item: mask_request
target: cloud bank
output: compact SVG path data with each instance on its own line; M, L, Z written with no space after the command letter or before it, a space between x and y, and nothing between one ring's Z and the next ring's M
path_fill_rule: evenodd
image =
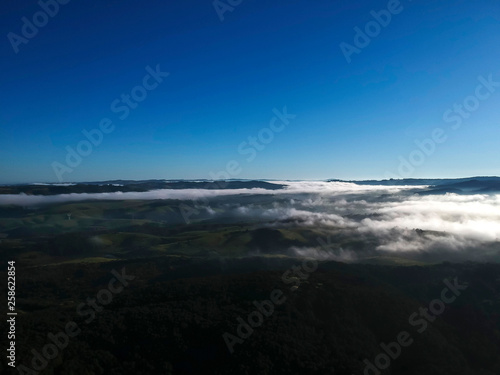
M159 200L172 199L197 209L199 213L195 219L217 220L222 218L238 221L258 221L262 227L301 227L320 232L324 235L334 234L341 245L328 252L316 244L290 248L291 253L301 256L310 256L320 259L330 259L350 261L363 256L382 254L411 256L421 259L447 259L451 260L497 258L500 253L500 194L488 194L459 195L452 193L428 195L421 194L427 186L392 186L360 185L342 182L296 181L279 181L285 188L277 190L270 190L258 188L209 190L201 189L157 190L143 192L84 194L71 194L48 196L0 195L0 205L35 206L39 205L90 200Z

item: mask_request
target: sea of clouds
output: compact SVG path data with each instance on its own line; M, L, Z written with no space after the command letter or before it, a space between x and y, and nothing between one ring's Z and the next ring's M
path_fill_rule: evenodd
M50 196L14 195L0 195L0 205L8 204L30 206L90 200L155 200L170 199L182 201L183 205L196 209L199 219L233 218L238 221L257 220L264 226L300 226L335 231L341 230L351 236L373 243L372 252L387 254L415 254L424 259L440 256L451 260L468 259L477 260L497 256L500 250L500 194L486 194L462 195L450 193L439 195L425 195L426 186L391 186L361 185L343 182L303 181L275 181L287 187L278 190L254 189L231 189L209 190L204 189L158 190L143 192L84 194L67 194ZM353 260L359 256L361 250L356 248L339 248L331 252L322 250L320 246L310 246L290 249L297 255L346 260Z

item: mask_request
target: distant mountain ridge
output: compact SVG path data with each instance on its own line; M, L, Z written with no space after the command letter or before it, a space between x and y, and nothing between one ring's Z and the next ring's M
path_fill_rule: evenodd
M144 192L161 189L251 189L258 188L270 190L283 189L285 185L254 180L242 181L238 180L218 181L187 181L149 180L140 181L124 180L112 180L114 181L96 182L87 182L63 185L59 184L38 184L20 185L0 186L0 195L5 194L53 195L64 194L99 193L126 192Z
M253 189L257 188L269 190L279 190L286 187L286 181L282 183L271 180L246 180L242 179L220 180L169 180L151 179L149 180L116 180L59 184L42 183L10 185L0 185L0 194L56 195L61 194L103 193L124 192L144 192L161 189ZM396 186L429 186L414 192L420 194L443 194L447 193L466 194L479 194L500 193L500 177L492 176L477 176L479 177L461 178L429 179L408 178L404 179L368 180L352 180L330 179L325 182L340 182L361 185Z
M474 176L476 177L456 178L430 179L422 178L412 178L396 179L374 180L351 180L331 179L326 181L331 182L346 182L355 183L359 185L386 185L390 186L411 185L430 185L434 186L441 185L448 185L462 183L466 183L471 181L475 181L483 183L486 182L495 182L500 183L500 177L494 176Z
M400 179L378 180L351 181L343 180L329 180L329 182L348 182L360 185L372 185L395 186L420 186L425 185L430 187L424 190L420 190L416 193L423 195L440 194L452 193L459 194L479 194L500 193L500 177L492 176L479 176L477 177L464 178L428 179Z

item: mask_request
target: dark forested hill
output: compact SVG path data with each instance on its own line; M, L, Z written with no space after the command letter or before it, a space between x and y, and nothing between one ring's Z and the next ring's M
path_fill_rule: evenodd
M410 345L402 347L383 374L412 375L478 375L494 375L500 373L500 266L484 264L444 264L427 267L393 267L345 264L333 262L320 263L317 268L296 259L283 260L268 258L194 260L182 257L171 257L154 260L116 261L98 264L70 264L18 269L18 362L31 369L32 349L40 353L49 341L46 334L60 332L68 322L74 321L81 331L54 360L48 360L44 374L328 374L342 375L363 374L367 361L373 364L382 351L381 343L390 346L405 331L409 336ZM102 297L102 290L109 288L113 268L134 278L106 305L97 303L98 310L87 305ZM445 277L453 285L466 286L450 303L453 291L442 292L446 288ZM268 305L277 292L281 304ZM448 299L442 312L437 300ZM364 374L378 374L373 370Z

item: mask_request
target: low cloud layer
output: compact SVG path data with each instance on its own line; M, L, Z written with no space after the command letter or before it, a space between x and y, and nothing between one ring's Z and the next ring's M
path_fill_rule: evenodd
M276 181L275 184L285 184L286 188L278 190L269 190L261 188L243 189L165 189L153 190L145 192L121 192L99 193L64 194L43 196L43 195L9 194L0 195L0 205L37 206L37 205L84 201L89 200L150 200L167 199L199 201L222 196L286 194L286 195L297 194L354 194L380 191L393 192L416 188L412 186L362 186L351 183L337 182L305 181L292 182L288 181Z
M347 244L328 251L317 244L290 248L291 253L302 256L310 256L320 259L330 259L350 261L363 256L378 254L412 256L420 259L457 260L468 259L479 260L487 258L497 259L500 249L500 194L459 195L451 193L439 195L424 195L425 186L367 186L341 182L294 181L282 181L287 187L279 190L253 189L206 190L202 189L158 190L143 192L89 194L72 194L52 196L0 195L0 205L10 204L27 206L88 200L152 200L167 199L182 200L182 204L198 209L199 214L194 219L218 219L223 218L242 222L252 220L268 227L302 227L320 231L325 234L331 233L343 238L353 238Z
M169 189L153 190L145 192L122 192L100 193L65 194L45 196L41 195L11 194L0 195L0 205L34 206L70 202L76 202L94 200L157 200L161 199L192 200L196 201L221 196L228 196L248 194L254 194L259 195L272 193L265 189L256 188L254 189L225 189L217 190L195 189Z

